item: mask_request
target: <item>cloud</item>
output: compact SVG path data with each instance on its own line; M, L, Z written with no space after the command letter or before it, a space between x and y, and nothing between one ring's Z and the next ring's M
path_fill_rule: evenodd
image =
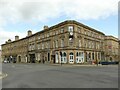
M81 0L76 2L72 4L74 5L72 6L66 7L65 9L67 16L71 17L72 16L73 16L78 19L86 19L84 20L93 19L98 19L105 18L111 15L116 15L117 13L117 1L119 0L90 0L87 2L83 0ZM82 1L83 2L79 2L81 1Z
M9 39L11 39L13 42L15 40L15 36L17 35L21 36L19 37L22 38L26 36L26 33L22 33L15 31L11 32L13 31L5 31L4 28L0 28L0 44L4 44L6 40L7 41ZM0 48L1 50L1 46Z
M14 24L21 22L34 23L41 22L45 22L50 20L54 18L58 18L62 16L64 16L68 18L69 19L89 20L92 19L92 20L97 19L103 19L108 17L111 15L117 15L117 11L118 3L119 0L0 0L0 42L1 42L6 39L11 38L12 38L17 34L22 36L22 34L18 32L11 32L4 29L6 28L3 28L8 26L8 23L16 23ZM11 35L13 36L10 36Z
M4 44L6 40L7 41L9 39L11 39L13 42L15 40L15 36L18 35L20 37L18 38L23 38L27 36L27 32L21 33L23 32L15 31L7 31L3 29L5 28L0 28L0 44ZM37 30L32 30L33 35Z
M76 1L70 0L36 0L17 0L10 0L12 1L6 0L1 0L0 5L0 19L2 18L3 20L1 21L5 20L3 24L8 20L14 23L21 21L26 21L31 22L35 20L40 21L48 20L49 18L53 18L58 17L62 15L64 15L69 18L73 18L73 17L77 19L94 19L105 18L111 15L117 14L117 5L119 0L74 0Z

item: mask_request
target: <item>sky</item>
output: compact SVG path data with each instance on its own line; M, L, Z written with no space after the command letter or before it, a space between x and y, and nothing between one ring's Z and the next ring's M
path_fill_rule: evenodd
M0 0L0 45L5 43L8 39L14 40L15 35L17 35L21 38L25 37L27 36L27 32L28 30L32 30L33 33L35 33L42 30L44 25L51 26L55 25L66 20L75 20L86 25L104 33L107 35L111 35L117 37L118 37L118 1L120 0ZM1 50L1 46L0 48Z

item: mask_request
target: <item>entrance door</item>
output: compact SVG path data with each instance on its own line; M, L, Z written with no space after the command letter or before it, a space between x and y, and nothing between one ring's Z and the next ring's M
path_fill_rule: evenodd
M50 53L48 53L48 63L50 60Z
M53 55L53 63L55 63L55 55Z
M30 61L31 63L35 63L35 54L30 54Z
M76 55L76 63L83 63L83 52L77 52Z
M21 62L21 56L18 56L18 62Z
M67 63L67 56L65 52L64 52L62 56L62 63Z
M69 55L69 63L73 64L74 62L74 55L72 51Z
M110 57L110 61L112 61L112 57Z

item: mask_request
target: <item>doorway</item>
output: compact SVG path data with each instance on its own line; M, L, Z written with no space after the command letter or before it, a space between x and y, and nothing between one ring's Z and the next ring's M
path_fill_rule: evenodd
M112 57L110 57L110 61L112 61Z
M48 53L48 63L50 60L50 53Z
M30 54L30 63L35 63L35 54Z
M69 63L73 64L74 62L74 55L72 51L69 55Z
M55 62L55 55L52 55L52 58L54 64Z
M21 56L18 56L18 62L21 62Z

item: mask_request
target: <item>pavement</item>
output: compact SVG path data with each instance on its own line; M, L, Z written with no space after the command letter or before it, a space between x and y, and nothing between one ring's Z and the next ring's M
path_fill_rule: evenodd
M61 65L63 66L56 64L18 64L3 64L2 67L2 71L6 73L7 73L8 76L2 79L2 87L5 88L118 88L118 66L116 65L110 65L104 66L98 65L100 66L92 65Z
M61 64L63 65L59 64L51 64L49 65L56 66L60 66L69 67L73 67L74 65L74 67L78 66L79 67L83 66L84 68L84 66L87 67L94 67L98 66L101 67L99 66L104 67L115 67L120 65L105 65L97 64L99 65L95 64Z

